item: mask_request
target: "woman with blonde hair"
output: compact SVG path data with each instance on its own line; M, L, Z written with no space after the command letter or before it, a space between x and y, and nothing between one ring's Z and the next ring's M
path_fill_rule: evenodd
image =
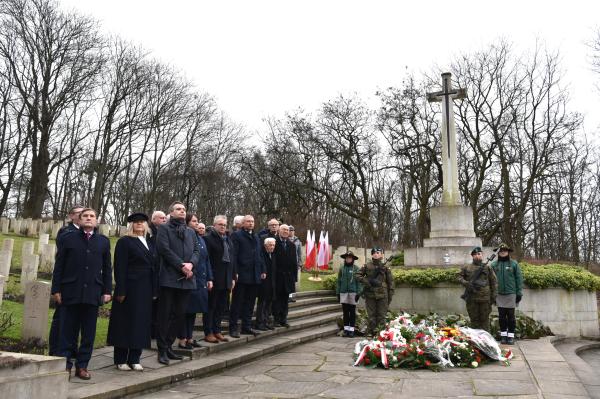
M152 301L157 295L157 288L156 250L151 240L146 240L146 235L149 231L148 223L148 216L142 213L134 213L128 217L128 233L118 240L115 248L114 265L114 271L115 287L108 331L107 343L114 346L114 362L118 370L125 371L135 370L142 372L143 368L140 362L140 358L143 348L150 348L152 311Z

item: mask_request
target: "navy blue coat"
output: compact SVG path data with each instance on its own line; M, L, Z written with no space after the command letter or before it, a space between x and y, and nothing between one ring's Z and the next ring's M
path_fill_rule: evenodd
M119 239L115 247L114 268L115 287L114 296L126 296L122 304L113 298L108 331L107 343L116 347L140 349L150 347L152 315L152 298L157 296L157 257L154 244L147 240L148 248L136 237L124 236Z
M107 237L96 232L87 240L82 229L67 231L62 235L55 260L52 282L51 294L61 293L62 304L66 305L77 304L89 304L98 306L103 304L101 295L111 294L112 288L112 273L110 249L110 243Z
M234 266L234 273L237 274L237 282L244 284L260 284L261 280L260 275L267 272L262 257L262 246L257 235L244 230L240 230L231 235L232 250Z
M172 220L159 226L156 241L157 252L159 256L159 263L160 267L159 276L159 285L166 287L191 290L196 288L196 281L194 278L186 279L182 270L182 263L193 263L193 269L192 270L195 274L195 269L198 263L199 253L196 237L196 233L190 227L185 227L183 238L178 237L176 230L178 225L175 220Z
M75 232L79 230L73 223L74 222L69 222L68 224L60 228L57 234L56 241L57 248L61 245L62 239L65 233L70 232Z
M206 243L202 236L196 235L199 249L199 260L194 272L196 283L196 289L192 290L189 299L186 313L204 313L208 312L208 292L207 281L213 281L213 275L208 252Z
M276 259L276 278L277 282L276 287L276 291L281 294L287 294L295 292L295 283L297 279L298 266L296 252L296 246L292 241L286 240L284 246L284 241L278 236L274 252Z
M223 262L224 244L223 242L224 238L220 236L216 231L212 230L204 237L208 252L210 263L212 270L214 290L232 289L233 273L233 263L231 260L229 263ZM227 236L225 239L231 244L231 240ZM231 257L231 245L230 246L230 261Z

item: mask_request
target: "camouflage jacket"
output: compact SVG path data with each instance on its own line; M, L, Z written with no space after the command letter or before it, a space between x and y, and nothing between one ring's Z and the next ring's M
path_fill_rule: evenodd
M383 266L380 261L371 261L362 267L356 274L356 279L363 285L363 295L368 298L382 299L386 298L390 301L394 292L394 283L391 271L387 266Z
M495 301L497 289L497 279L495 274L490 265L485 265L477 280L473 284L473 290L470 295L468 300L478 302ZM466 288L469 284L472 278L479 268L481 266L474 264L463 265L460 271L458 279L461 284Z

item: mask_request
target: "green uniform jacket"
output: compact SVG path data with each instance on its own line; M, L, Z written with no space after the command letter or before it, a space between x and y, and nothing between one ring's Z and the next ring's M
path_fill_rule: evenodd
M521 270L518 264L515 260L503 261L499 261L492 262L492 267L496 274L498 282L498 294L511 294L522 295L523 282L523 278Z
M353 293L362 294L362 286L359 282L355 276L355 274L359 272L359 267L353 264L351 265L347 265L344 263L340 268L338 275L337 281L336 294L345 293Z
M474 283L474 292L471 293L468 299L469 301L480 302L485 302L487 301L494 302L495 300L497 288L497 279L494 271L490 265L485 265L478 278ZM481 266L474 264L463 265L460 271L458 278L459 282L466 288L477 271Z
M380 261L375 263L374 261L368 263L360 269L356 275L357 280L363 285L363 295L367 298L382 299L387 298L389 303L394 293L394 284L391 270L387 267L382 265Z

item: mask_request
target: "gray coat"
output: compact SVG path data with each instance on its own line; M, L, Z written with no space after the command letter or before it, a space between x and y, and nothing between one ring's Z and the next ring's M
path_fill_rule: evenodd
M159 286L166 287L191 290L196 288L196 278L185 279L184 274L181 269L183 263L192 263L195 267L191 270L195 273L200 258L195 232L190 228L185 228L183 239L179 238L177 232L178 225L174 219L162 225L158 226L156 241L157 252L159 256L160 269L159 276Z

